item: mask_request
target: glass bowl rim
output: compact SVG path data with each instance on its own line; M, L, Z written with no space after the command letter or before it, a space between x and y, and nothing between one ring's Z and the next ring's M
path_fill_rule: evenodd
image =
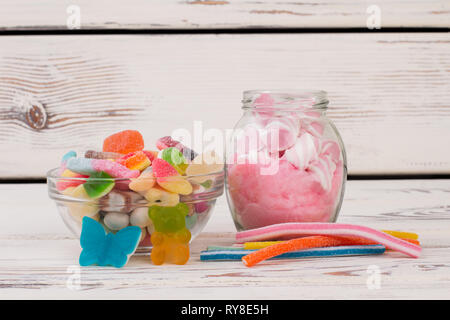
M90 181L105 181L105 180L109 181L113 180L114 181L129 181L133 179L137 179L140 177L128 178L102 178L80 177L61 177L58 173L61 169L61 167L57 167L49 170L46 174L47 179L59 180L63 180L68 181L66 180L81 181L79 180L85 181L86 179L90 179ZM160 178L170 179L171 178L177 178L181 177L187 179L194 178L198 178L214 176L219 176L225 173L224 167L222 170L209 173L205 174L191 175L181 175L177 176L159 177ZM140 178L143 179L155 179L153 178Z

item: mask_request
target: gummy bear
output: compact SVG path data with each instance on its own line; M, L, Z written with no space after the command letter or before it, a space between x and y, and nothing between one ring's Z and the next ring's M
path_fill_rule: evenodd
M156 265L160 265L166 262L182 265L188 261L189 257L189 242L191 238L191 233L186 227L186 223L185 218L189 211L189 207L183 203L179 203L175 206L171 207L153 206L149 208L149 216L154 224L155 232L152 233L151 240L153 246L151 254L151 260Z
M166 262L181 265L186 264L189 259L189 241L191 237L190 231L186 228L185 228L175 233L166 234L159 232L155 231L151 236L151 242L153 246L151 254L151 258L152 262L156 265L160 265Z

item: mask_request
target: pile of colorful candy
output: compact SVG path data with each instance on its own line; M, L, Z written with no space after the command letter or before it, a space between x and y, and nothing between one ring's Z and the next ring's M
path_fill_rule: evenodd
M267 259L286 259L316 257L382 254L388 249L398 251L415 258L419 256L421 249L417 234L398 231L378 231L367 227L347 224L319 223L285 223L236 233L237 245L230 247L223 247L211 246L205 251L201 251L201 260L208 261L241 260L246 266L250 267ZM286 239L291 240L275 241L261 241L263 240Z
M87 150L83 157L78 157L74 151L70 151L63 157L58 177L50 180L55 181L55 188L60 195L50 195L66 208L71 218L80 225L83 220L83 230L86 223L91 226L91 230L96 230L92 221L99 223L107 234L117 233L116 237L122 238L120 246L124 247L124 242L129 241L128 248L138 247L133 245L134 237L128 236L137 234L128 230L128 226L139 227L139 246L146 247L153 246L151 257L154 264L170 263L185 264L189 258L189 243L192 231L198 234L205 225L217 197L223 192L223 163L213 151L206 152L200 155L168 136L159 139L156 144L158 151L144 149L144 141L139 131L127 130L108 136L104 141L102 151ZM99 232L81 232L82 242L88 246L92 242L87 238ZM94 257L83 259L82 265L90 264ZM86 217L91 218L91 223L86 222ZM114 239L113 235L108 235L108 239ZM100 265L107 263L96 261ZM118 241L111 240L112 245ZM115 263L117 267L122 263Z
M346 173L345 156L341 141L334 127L324 115L322 111L300 105L287 105L287 101L278 106L270 94L263 93L253 103L251 109L247 109L232 138L232 147L227 157L227 189L229 201L236 227L240 231L286 222L335 222L341 202Z

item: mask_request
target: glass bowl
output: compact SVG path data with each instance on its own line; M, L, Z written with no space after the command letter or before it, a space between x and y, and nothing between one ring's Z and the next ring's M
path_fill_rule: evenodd
M89 178L91 184L104 184L105 180L114 181L114 186L110 191L95 199L89 197L82 186L88 178L77 178L60 177L61 168L54 168L47 173L48 194L55 201L58 211L64 222L74 235L79 238L81 233L81 223L84 216L90 217L101 223L107 232L115 232L129 225L136 225L142 228L142 237L136 253L148 253L152 250L150 236L154 229L153 224L148 215L149 208L156 205L167 207L172 207L180 203L186 204L189 209L186 219L186 226L191 232L191 242L203 230L213 211L217 197L222 196L224 185L224 172L222 171L200 175L164 178L166 182L181 178L189 182L192 186L192 192L188 195L179 195L167 192L160 187L152 188L152 192L137 192L130 190L129 185L134 179L114 178Z

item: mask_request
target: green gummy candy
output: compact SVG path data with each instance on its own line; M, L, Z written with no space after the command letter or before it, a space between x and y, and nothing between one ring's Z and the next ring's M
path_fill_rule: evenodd
M168 233L175 232L181 230L186 227L185 218L189 211L189 207L183 203L179 203L175 206L171 207L165 207L156 205L149 207L149 216L153 223L156 231L164 233Z
M179 173L182 175L184 174L188 165L187 161L183 155L177 148L173 147L169 147L164 149L160 151L160 153L159 157L164 160L166 161L174 167L177 171Z
M109 193L113 188L115 184L114 179L108 174L102 171L103 172L96 172L90 175L90 176L83 185L86 192L89 197L95 199L99 198Z
M205 189L209 189L212 185L212 180L208 180L202 183L199 184L205 188Z

